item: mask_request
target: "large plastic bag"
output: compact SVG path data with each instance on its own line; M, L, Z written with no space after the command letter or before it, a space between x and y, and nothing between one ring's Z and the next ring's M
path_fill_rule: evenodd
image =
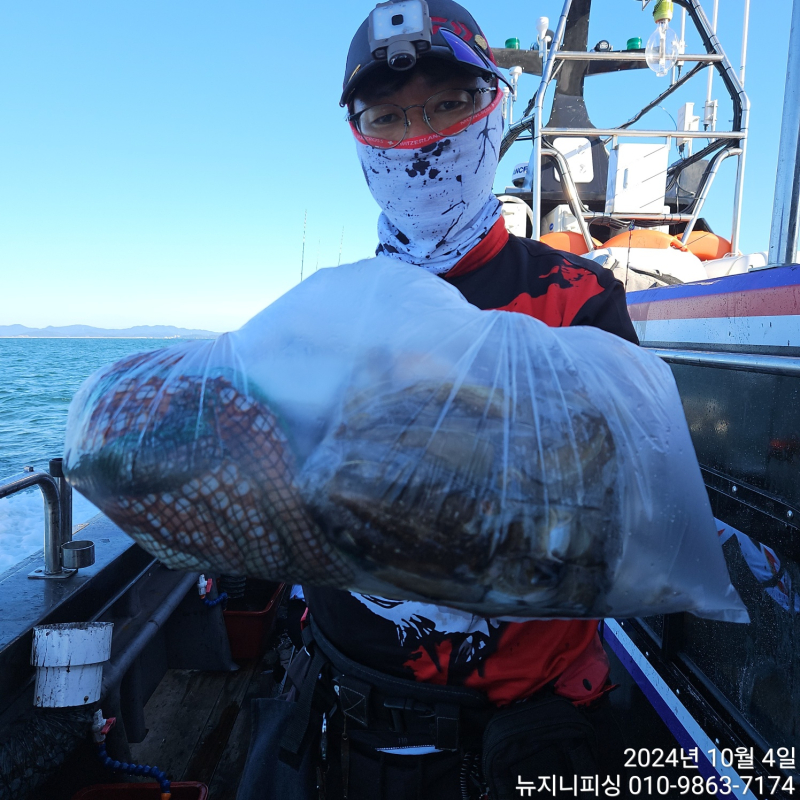
M65 465L70 482L148 550L169 565L336 587L395 598L435 602L490 616L539 617L622 617L681 611L731 621L748 619L730 581L671 371L658 358L614 336L589 327L553 329L523 314L477 310L446 282L422 270L379 258L317 272L234 333L130 357L91 376L74 398L69 413Z

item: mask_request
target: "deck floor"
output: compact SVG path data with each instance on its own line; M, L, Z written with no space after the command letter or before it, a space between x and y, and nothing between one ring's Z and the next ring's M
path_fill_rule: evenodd
M280 688L275 681L275 664L286 666L292 654L291 642L285 637L273 643L261 659L241 662L239 670L234 672L207 672L191 670L169 670L145 706L145 718L149 733L140 744L131 744L132 757L139 763L156 765L167 773L173 781L197 781L209 786L209 797L215 800L234 800L246 758L250 735L250 701L255 698L276 696Z
M168 774L173 781L198 781L209 787L209 800L235 800L249 748L252 699L275 696L281 691L274 678L281 678L294 650L286 635L272 644L261 659L242 663L236 672L209 672L189 670L169 670L144 708L148 733L140 744L131 744L132 757L138 762L157 766ZM639 688L613 653L609 651L612 682L620 685L618 691L612 692L611 701L624 732L625 746L637 748L661 748L666 752L679 746Z

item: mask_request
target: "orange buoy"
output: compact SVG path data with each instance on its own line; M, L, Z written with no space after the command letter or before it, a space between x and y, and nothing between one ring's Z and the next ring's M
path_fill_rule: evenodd
M582 234L572 231L559 231L545 234L540 237L540 241L555 249L570 253L576 255L583 255L589 252ZM598 240L592 239L596 248L602 246Z
M732 249L731 243L726 239L710 232L704 231L693 231L689 234L688 243L688 249L702 261L706 261L721 258L731 253Z
M657 249L665 249L672 248L686 252L689 248L676 237L660 231L649 229L636 229L618 234L606 241L603 247L615 247Z

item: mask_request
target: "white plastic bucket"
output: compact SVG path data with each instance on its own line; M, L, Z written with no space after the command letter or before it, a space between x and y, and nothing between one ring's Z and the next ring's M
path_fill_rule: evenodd
M87 705L100 699L103 663L110 658L113 623L90 622L86 623L65 623L37 626L34 630L31 664L36 667L34 706L54 708Z

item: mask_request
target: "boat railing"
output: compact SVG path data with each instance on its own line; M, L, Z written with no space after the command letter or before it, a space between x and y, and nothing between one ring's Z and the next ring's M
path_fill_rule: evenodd
M687 224L682 235L682 240L683 244L688 244L690 236L694 229L712 186L718 170L723 161L731 156L740 156L743 150L737 146L732 148L727 148L717 153L713 158L695 204L691 218Z
M611 137L665 138L724 139L739 140L742 136L741 131L716 131L712 132L704 131L658 130L634 130L618 128L601 129L597 128L558 128L544 127L540 130L541 135L557 137Z
M800 358L796 357L712 351L689 350L654 347L646 347L650 352L658 356L668 363L683 365L711 367L732 370L772 374L794 377L800 377Z
M569 61L629 63L646 61L646 55L641 52L590 52L561 50L572 0L565 0L555 34L541 68L541 80L528 114L508 129L501 146L501 158L524 131L529 131L533 147L522 191L531 193L532 227L531 238L538 239L541 233L541 195L542 161L547 145L543 137L559 137L606 138L614 142L619 137L682 139L707 139L710 143L701 150L669 168L668 175L674 175L714 151L720 151L704 173L691 213L675 214L632 213L620 214L605 214L582 211L583 220L607 218L667 223L689 223L692 229L700 214L720 164L727 157L737 155L738 165L734 195L731 240L732 252L738 252L741 217L741 209L750 105L739 75L731 63L698 0L676 0L689 13L708 51L704 54L681 54L680 62L694 62L696 66L672 85L625 124L617 128L550 128L543 125L544 98L551 82L557 73L556 63ZM728 131L710 130L696 131L680 130L633 130L628 127L699 72L705 66L716 68L721 76L730 96L734 109L732 129ZM569 164L565 161L565 170L569 173Z
M64 478L61 458L49 460L49 473L34 471L33 467L25 467L23 473L0 481L0 499L6 498L30 488L39 487L44 501L44 567L33 570L27 577L37 579L62 579L70 577L76 573L77 569L64 569L64 546L72 542L72 488Z
M597 61L614 62L646 62L646 53L631 51L601 52L571 51L559 51L553 56L555 60ZM680 60L686 62L715 63L725 61L725 55L714 53L706 54L680 54Z
M554 148L542 148L542 156L554 160L569 201L570 208L578 224L588 250L593 250L594 246L586 220L587 209L582 204L567 161L563 154Z

